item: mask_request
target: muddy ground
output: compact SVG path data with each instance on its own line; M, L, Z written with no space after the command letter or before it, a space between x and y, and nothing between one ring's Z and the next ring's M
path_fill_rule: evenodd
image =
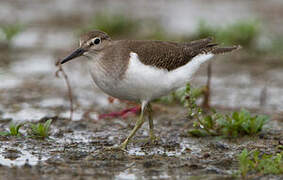
M269 31L276 33L282 32L281 24L273 17L281 17L283 11L275 0L268 4L264 1L260 1L255 5L246 1L239 1L233 4L231 0L224 3L224 9L219 7L224 1L178 1L178 3L167 3L163 1L150 5L144 1L140 1L139 8L127 1L121 4L113 1L86 1L82 3L78 1L51 1L41 2L31 0L27 1L0 1L0 9L2 13L0 20L4 22L15 22L19 21L26 24L25 30L15 37L9 47L4 43L0 45L0 131L6 131L11 122L42 122L48 119L53 120L49 139L45 140L27 138L28 123L19 131L24 135L20 137L0 137L0 179L113 179L238 179L237 172L238 167L237 156L245 147L250 150L257 149L265 153L272 153L279 152L278 145L283 143L283 95L283 64L282 57L270 55L268 56L251 54L247 51L243 50L227 55L214 58L212 65L211 105L222 113L246 108L255 113L270 115L271 120L260 134L250 137L227 139L220 137L208 137L198 138L190 137L187 132L192 126L193 120L187 118L185 108L177 104L153 104L156 135L160 137L158 144L152 145L137 140L148 137L148 126L147 122L134 138L135 142L129 144L127 152L112 151L105 151L104 147L118 144L122 142L133 127L137 117L133 114L126 118L117 118L97 119L100 114L112 112L135 106L116 100L111 104L107 96L94 85L88 73L84 58L65 65L64 68L69 77L73 91L74 105L75 110L73 120L69 121L69 104L66 86L63 79L55 77L55 61L67 55L77 44L77 38L76 33L80 26L85 25L95 12L104 8L112 11L116 9L139 18L149 17L160 18L169 32L190 33L196 26L196 9L201 9L204 13L200 16L216 23L220 23L219 18L223 19L222 23L250 17L258 17L266 22ZM205 85L207 65L203 65L192 81L193 87L199 87ZM259 179L282 179L282 176L256 174L250 178ZM272 15L266 10L267 6L276 10ZM168 10L173 10L176 16L170 16ZM211 16L209 12L212 7L215 16ZM122 5L130 5L126 12ZM183 11L183 7L191 8L191 11ZM212 3L208 6L203 6L202 2ZM9 11L14 12L14 16L9 16Z
M274 153L279 152L278 145L283 142L282 121L272 121L265 129L262 133L253 137L246 137L231 139L216 137L195 138L188 136L187 129L192 126L192 121L187 119L183 108L176 106L162 106L155 104L154 107L155 112L154 116L156 127L156 132L160 139L159 143L154 145L139 141L147 137L147 123L138 133L134 140L136 141L129 145L127 152L115 151L106 151L104 147L120 144L133 127L135 118L131 117L126 119L111 119L94 121L88 118L84 118L79 121L71 121L58 117L51 117L53 121L51 129L51 137L47 140L38 140L26 137L11 138L1 137L0 142L1 146L0 157L1 164L0 169L0 175L6 179L93 179L94 177L100 179L188 179L234 179L237 174L238 163L237 156L244 148L250 149L257 149L265 153ZM267 176L255 175L251 177L265 179L273 178L278 179L283 178L282 176ZM7 119L5 122L1 121L1 131L9 122ZM23 127L22 134L26 133ZM280 123L281 129L277 128ZM276 126L272 125L275 122Z

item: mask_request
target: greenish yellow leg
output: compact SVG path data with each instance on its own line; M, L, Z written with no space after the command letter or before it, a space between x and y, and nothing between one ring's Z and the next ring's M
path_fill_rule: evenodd
M144 111L147 105L147 102L143 102L142 104L141 113L139 118L136 123L134 128L131 132L130 134L126 139L120 146L121 149L124 150L125 150L128 144L131 139L135 134L139 128L143 125L144 121Z
M155 135L154 130L154 126L152 116L152 107L150 103L149 103L147 107L148 109L148 113L149 127L149 131L150 139L152 143L158 140L158 139Z

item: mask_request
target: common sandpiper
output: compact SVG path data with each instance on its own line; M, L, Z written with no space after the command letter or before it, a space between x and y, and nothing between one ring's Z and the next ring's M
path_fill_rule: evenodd
M149 122L149 135L151 141L155 141L156 137L154 133L154 126L151 114L152 111L150 102L175 90L187 84L191 79L194 73L199 69L200 65L212 58L215 55L233 51L239 48L239 46L223 47L219 47L216 43L212 43L212 38L208 38L190 42L174 42L147 40L113 40L104 32L95 30L83 35L79 42L79 47L73 53L61 60L61 64L65 63L75 58L82 56L87 57L92 78L98 87L111 96L121 99L132 101L137 101L141 103L141 111L140 116L130 134L118 148L125 150L130 140L145 121L144 116L147 115Z

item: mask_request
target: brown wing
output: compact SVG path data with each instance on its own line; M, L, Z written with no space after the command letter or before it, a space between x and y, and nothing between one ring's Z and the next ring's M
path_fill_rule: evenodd
M152 65L158 68L166 69L169 71L173 70L188 63L191 59L199 54L211 52L211 53L216 54L227 52L237 49L237 47L219 48L216 43L212 43L212 38L202 39L197 41L193 41L188 43L177 43L173 42L153 41L128 41L128 43L130 50L138 54L139 58L141 62L147 65Z

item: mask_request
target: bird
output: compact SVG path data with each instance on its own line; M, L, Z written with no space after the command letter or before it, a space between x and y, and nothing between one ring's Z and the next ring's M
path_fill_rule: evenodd
M152 115L152 110L151 101L166 95L175 90L184 86L189 83L194 73L199 69L200 65L206 62L215 55L221 54L233 51L240 48L239 46L220 47L217 43L213 43L213 39L210 37L189 42L181 42L149 40L114 40L106 33L98 30L94 30L80 36L79 47L63 59L58 63L63 64L78 57L82 56L86 57L91 76L96 85L107 94L116 98L131 101L135 101L141 103L141 111L134 127L128 136L120 145L115 147L125 151L129 143L132 138L145 121L145 117L147 116L149 127L149 140L153 142L158 139L154 132L154 125Z

